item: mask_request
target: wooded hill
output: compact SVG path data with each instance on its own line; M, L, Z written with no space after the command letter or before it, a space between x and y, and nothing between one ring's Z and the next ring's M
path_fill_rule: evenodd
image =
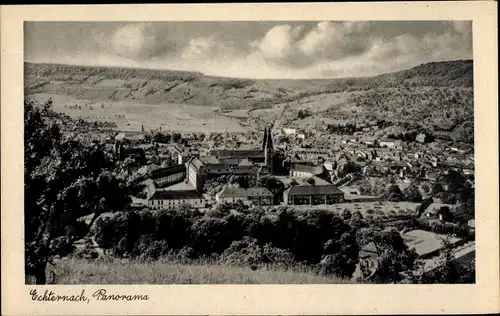
M46 92L73 96L84 99L107 101L130 101L140 103L174 103L217 106L224 109L267 107L280 103L294 101L308 96L347 91L369 90L376 88L385 88L403 86L434 86L473 87L473 63L471 59L454 61L425 63L407 70L370 77L330 79L268 80L256 80L207 76L197 72L108 67L96 67L69 65L24 63L25 93L35 93Z

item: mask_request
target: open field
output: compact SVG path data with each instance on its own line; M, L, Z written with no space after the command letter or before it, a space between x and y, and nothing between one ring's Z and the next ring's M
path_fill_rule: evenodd
M40 102L44 102L51 97L54 102L54 110L64 113L74 118L80 118L92 121L111 121L117 123L117 130L140 131L142 124L146 130L157 130L161 127L161 131L190 132L245 132L244 128L240 126L237 120L218 114L214 111L216 107L168 103L160 104L143 104L126 101L115 102L109 101L90 100L78 99L73 96L45 93L30 94L29 97ZM82 107L77 109L71 107L75 106Z
M416 208L421 203L402 202L376 201L378 202L363 202L343 203L339 203L332 205L320 205L314 206L307 205L303 206L297 205L289 206L298 210L326 209L340 213L346 210L353 212L359 211L364 217L371 215L375 219L379 218L384 219L389 219L394 216L407 215L413 214Z
M91 261L76 259L69 259L56 263L56 284L329 284L350 283L350 281L316 275L306 271L300 272L275 269L265 269L253 270L249 268L210 264L186 264L158 261L147 263L134 261L128 262L115 259Z

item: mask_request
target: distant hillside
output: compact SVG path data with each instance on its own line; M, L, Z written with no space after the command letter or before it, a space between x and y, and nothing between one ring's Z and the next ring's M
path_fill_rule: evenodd
M388 85L399 82L405 82L421 86L455 86L459 85L471 87L473 86L473 60L459 60L457 61L435 62L425 63L407 70L382 75L374 77Z
M356 78L301 80L259 80L213 77L194 72L124 68L25 63L25 92L29 94L43 92L74 96L80 99L107 101L127 101L141 103L174 103L215 106L225 109L248 108L265 108L276 104L298 100L309 96L335 92L365 90L405 85L416 86L462 86L471 87L473 83L473 65L472 60L426 63L407 70L372 77Z

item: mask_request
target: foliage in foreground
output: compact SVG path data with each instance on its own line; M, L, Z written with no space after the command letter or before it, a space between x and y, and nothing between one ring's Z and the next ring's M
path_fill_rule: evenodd
M351 278L357 265L360 246L373 241L394 260L385 262L383 267L392 274L381 272L381 277L394 279L393 272L397 275L407 269L411 269L416 258L407 247L398 232L393 229L381 229L369 228L360 213L339 215L326 210L313 210L306 212L280 207L268 210L256 208L248 209L239 204L233 205L228 204L204 213L186 207L181 209L156 212L146 211L118 213L107 219L99 219L95 226L95 239L99 246L118 257L127 258L158 259L172 252L180 252L192 259L209 257L219 263L241 266L260 267L271 264L283 267L306 266L320 274L334 275L340 278ZM358 235L361 231L364 235L361 240Z
M54 121L57 116L51 109L52 102L49 100L44 106L40 107L30 101L24 101L24 172L25 260L26 274L35 275L37 284L46 283L45 271L47 264L53 256L71 253L73 243L86 234L101 212L121 209L130 203L125 184L114 174L114 162L105 153L102 146L98 143L85 144L71 137L67 137L62 132L59 124ZM91 213L95 214L89 225L76 220Z

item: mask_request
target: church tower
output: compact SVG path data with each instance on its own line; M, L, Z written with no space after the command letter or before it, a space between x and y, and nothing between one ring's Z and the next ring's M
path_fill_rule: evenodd
M272 124L268 123L266 126L264 131L264 135L262 145L262 150L264 151L265 163L266 167L268 167L268 169L272 174L272 163L271 158L273 151L273 145L271 129L272 131Z

